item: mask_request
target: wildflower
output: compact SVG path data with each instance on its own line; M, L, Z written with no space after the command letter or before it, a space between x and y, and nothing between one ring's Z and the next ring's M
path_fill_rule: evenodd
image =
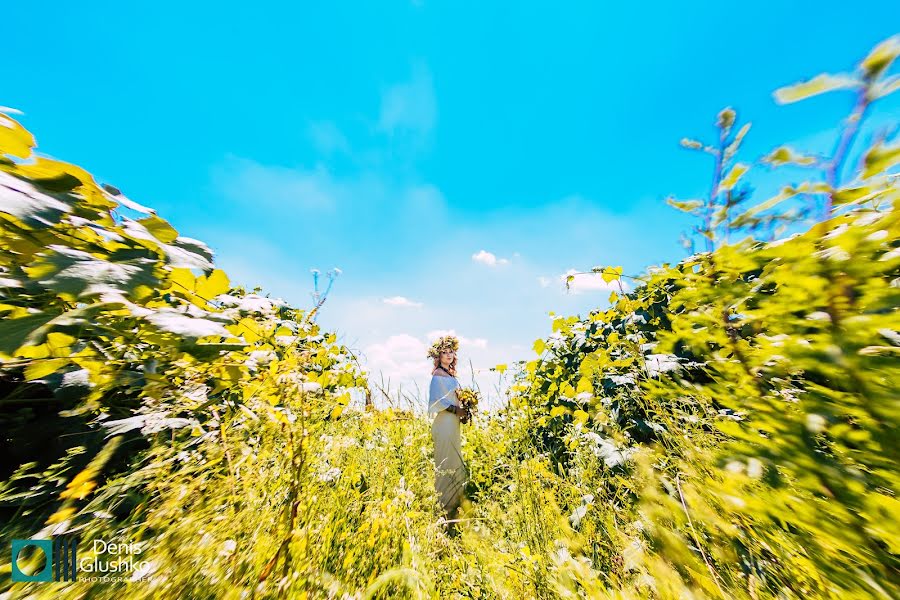
M437 341L435 341L429 350L427 356L431 358L439 358L442 351L450 351L457 352L459 345L459 341L455 336L449 335L440 337Z
M649 354L645 356L647 369L650 376L655 376L659 374L674 370L680 367L679 361L677 356L669 354Z
M227 539L223 544L222 550L218 553L223 556L229 556L235 551L237 546L236 541L232 539Z
M480 398L480 394L476 389L461 387L456 389L456 394L461 406L467 410L470 415L474 415L477 410Z
M336 480L340 476L341 472L340 468L336 467L332 467L320 475L319 479L324 482L331 482Z

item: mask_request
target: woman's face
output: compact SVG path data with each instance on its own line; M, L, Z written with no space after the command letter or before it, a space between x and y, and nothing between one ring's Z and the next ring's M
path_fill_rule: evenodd
M450 366L454 359L456 355L455 351L450 350L448 351L442 351L440 356L441 364L445 368Z

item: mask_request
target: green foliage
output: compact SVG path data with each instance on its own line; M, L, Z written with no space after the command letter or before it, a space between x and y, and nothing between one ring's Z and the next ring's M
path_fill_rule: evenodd
M697 231L707 239L709 251L693 255L681 263L652 270L633 293L612 295L610 308L583 318L556 318L555 339L535 344L542 357L527 364L515 401L533 408L536 441L563 470L581 477L571 453L585 443L593 446L612 482L627 472L631 500L623 513L643 522L642 542L654 550L633 572L653 579L657 594L726 597L895 597L900 591L900 531L893 516L900 512L897 438L900 416L896 381L900 378L900 195L892 168L897 162L884 139L873 143L850 182L843 185L839 173L860 122L849 118L834 155L819 162L825 180L802 182L733 216L738 203L732 193L747 165L731 162L747 129L728 139L737 115L728 108L719 114L719 147L705 147L717 160L713 189L706 201L668 202L701 218ZM777 94L783 102L835 89L854 89L857 95L857 116L885 84L873 72L883 73L900 49L895 38L879 46L860 66L858 78L822 76ZM812 228L772 242L749 236L728 244L737 234L758 231L757 225L784 201L801 193L818 199L823 209ZM769 163L815 163L782 147L767 156ZM797 215L784 213L769 220L797 221ZM687 140L685 147L700 149L704 145Z
M890 598L900 596L900 558L897 384L900 373L900 207L896 143L884 136L874 140L849 178L843 168L869 105L900 87L888 71L900 50L898 37L877 45L852 74L822 75L775 93L782 103L836 90L852 91L857 100L831 157L811 156L782 144L758 161L737 160L749 128L731 108L719 112L717 144L684 139L682 145L714 158L714 183L707 198L668 203L695 216L706 250L634 277L611 265L590 269L618 287L607 307L582 316L555 316L552 336L534 341L535 359L494 369L513 378L509 405L499 412L478 415L462 435L469 480L460 537L448 537L437 519L429 423L406 412L346 410L349 387L366 384L351 354L301 311L231 286L201 242L181 237L167 222L71 165L29 156L35 140L9 116L0 128L0 257L0 344L3 426L21 443L38 430L93 433L45 456L28 444L0 487L0 500L17 509L3 538L76 531L85 538L140 542L148 554L150 581L127 584L128 597L553 598ZM745 175L758 164L800 166L821 178L785 185L773 199L753 199ZM114 597L125 583L78 582L63 586L16 584L12 591L40 597ZM114 460L129 443L141 450ZM124 208L144 215L129 220Z
M287 374L322 393L332 418L337 418L349 399L348 389L365 383L345 348L336 344L334 334L323 335L304 311L231 285L226 274L213 266L211 250L200 241L184 237L153 211L128 200L114 187L97 184L87 172L74 165L30 154L35 143L30 133L9 115L0 115L0 393L0 419L4 428L5 481L0 503L17 516L40 522L56 509L47 524L79 522L74 506L56 507L63 486L109 438L145 450L160 442L180 448L217 432L224 418L245 408L250 397L261 398L278 411L291 404L283 389L272 383ZM41 469L72 453L87 454L50 482ZM93 487L104 477L101 468L88 479ZM111 466L122 467L127 457L121 453Z

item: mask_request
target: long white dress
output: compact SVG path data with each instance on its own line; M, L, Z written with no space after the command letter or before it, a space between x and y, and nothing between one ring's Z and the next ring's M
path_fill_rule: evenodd
M444 409L449 405L460 406L455 391L459 384L455 377L433 375L431 383L429 397L429 414L434 416L431 429L434 444L435 478L435 489L440 498L440 502L449 519L457 518L468 477L468 473L463 461L461 446L460 417Z

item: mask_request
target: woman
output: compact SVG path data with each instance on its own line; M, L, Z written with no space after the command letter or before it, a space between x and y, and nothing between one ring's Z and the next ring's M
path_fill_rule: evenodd
M458 341L454 336L444 336L434 343L428 354L434 361L433 375L430 386L428 415L434 417L431 428L434 445L434 456L436 469L435 488L440 497L440 502L450 521L457 518L468 476L461 453L460 424L468 422L469 416L466 410L460 407L456 394L459 383L455 377L456 372ZM456 528L451 525L451 532Z

